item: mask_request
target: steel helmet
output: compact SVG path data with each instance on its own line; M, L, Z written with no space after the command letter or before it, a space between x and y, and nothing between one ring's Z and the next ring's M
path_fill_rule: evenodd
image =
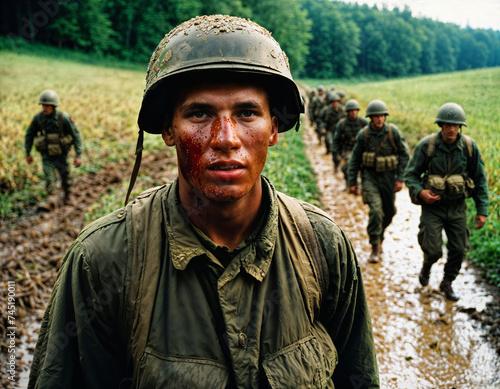
M366 116L369 117L372 115L378 115L380 114L389 115L389 112L387 107L385 103L381 100L372 100L368 105L367 107Z
M339 101L340 101L340 97L337 93L333 92L329 92L328 94L327 92L326 98L328 102Z
M38 104L46 105L59 106L60 104L60 100L56 92L52 90L44 90L40 95Z
M300 114L304 112L304 106L297 86L293 80L289 67L288 58L278 43L267 30L252 21L236 17L220 15L201 16L188 20L175 28L163 38L152 55L147 72L146 85L138 121L140 129L149 133L158 134L162 132L162 126L165 119L165 104L172 95L172 86L181 79L186 81L203 72L203 80L210 79L207 73L231 72L237 74L247 73L262 77L266 86L273 85L267 91L276 93L271 114L277 116L279 124L278 132L284 132L295 126L298 131Z
M144 131L154 134L160 134L178 89L183 85L189 82L212 80L224 80L243 75L248 78L248 82L260 81L268 93L271 111L278 119L278 132L284 132L294 127L298 130L300 122L300 114L304 112L304 101L292 77L287 56L276 41L266 29L249 20L225 15L212 15L193 18L181 24L169 32L159 43L150 60L146 77L146 85L138 118L138 124L140 129L136 149L136 160L125 201L127 203L139 170L142 156Z
M343 97L345 96L345 92L343 90L339 90L336 92L339 96Z
M356 110L360 110L361 108L357 100L353 99L351 99L347 101L345 105L345 111Z
M449 102L441 106L439 110L436 118L434 123L436 123L439 125L442 123L446 123L457 124L467 126L465 113L461 106L455 103Z
M323 85L319 85L317 88L318 91L324 91L325 87Z

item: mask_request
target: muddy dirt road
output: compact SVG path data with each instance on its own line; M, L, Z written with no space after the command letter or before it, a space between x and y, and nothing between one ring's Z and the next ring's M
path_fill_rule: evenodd
M373 323L380 370L382 388L413 389L441 388L484 389L500 388L500 355L495 349L500 343L487 333L498 331L499 313L498 291L484 284L474 269L466 264L454 285L462 298L456 303L449 302L437 290L442 274L443 261L434 266L429 286L424 288L419 285L417 276L421 263L421 254L416 238L420 209L410 203L407 190L397 195L398 213L388 230L384 248L384 257L380 264L368 264L367 259L370 250L366 233L367 211L360 198L347 193L341 173L334 175L331 157L324 154L324 149L306 126L305 133L309 156L316 172L325 208L345 231L352 241L361 265ZM94 176L88 176L75 183L77 195L73 205L57 207L49 212L39 210L34 214L16 222L13 229L0 222L0 266L2 270L2 293L9 280L16 280L17 293L24 301L26 316L18 316L17 349L17 387L26 387L29 366L40 318L44 311L39 307L46 303L57 267L67 248L83 225L83 211L105 192L107 187L120 184L123 179L129 177L129 166L115 164ZM156 182L168 181L173 178L175 166L164 162L169 157L161 154L145 156L141 171L157 172ZM0 387L9 387L5 372L5 359L1 360ZM7 356L6 339L0 330L3 357Z
M386 231L383 259L379 264L370 264L367 260L371 249L366 231L368 208L359 197L347 193L342 172L335 174L331 155L325 155L325 147L319 145L315 134L306 126L305 135L309 157L315 170L325 209L346 233L352 242L362 269L374 330L382 388L409 389L453 388L460 389L470 388L485 389L500 388L500 355L495 351L496 345L486 340L485 320L481 321L474 320L471 315L481 316L483 312L487 317L486 322L498 321L498 290L483 283L475 269L465 263L454 285L461 299L454 303L447 301L438 289L443 273L443 259L433 266L429 286L423 288L417 280L422 262L422 255L417 240L420 208L411 203L406 188L397 195L396 204L399 211Z

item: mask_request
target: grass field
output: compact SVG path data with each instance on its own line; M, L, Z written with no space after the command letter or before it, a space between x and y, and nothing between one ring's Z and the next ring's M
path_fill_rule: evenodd
M107 162L130 159L132 165L138 128L136 122L144 86L145 70L127 70L104 67L50 57L21 55L8 51L0 51L0 184L0 218L12 217L22 212L23 204L37 202L42 195L40 156L34 151L35 162L31 165L25 163L24 135L33 115L39 111L38 96L43 89L56 89L61 99L61 109L72 115L84 138L84 164L76 174L96 171ZM471 259L487 270L490 281L500 285L500 155L500 111L497 107L500 97L500 68L481 70L378 82L344 82L321 80L326 85L332 83L360 102L363 115L367 104L372 99L383 99L387 104L391 113L389 120L402 129L411 148L424 136L439 129L433 122L439 108L444 102L453 101L459 103L466 110L468 127L463 130L477 141L485 161L489 182L491 204L488 224L485 229L473 233ZM318 191L299 136L290 130L271 151L265 173L272 177L278 189L311 202L318 202ZM121 188L115 193L110 193L103 201L110 210L121 204L125 189ZM146 153L165 148L160 137L146 134L145 141ZM96 206L88 216L88 221L97 217L104 208ZM310 85L319 85L318 80L303 80Z

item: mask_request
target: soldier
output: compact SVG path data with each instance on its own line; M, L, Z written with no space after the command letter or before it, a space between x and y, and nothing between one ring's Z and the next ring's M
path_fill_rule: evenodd
M72 145L74 145L76 156L73 162L74 166L78 168L81 164L82 144L81 136L75 123L72 117L65 112L56 109L60 104L59 98L56 92L52 90L45 90L40 95L38 104L42 106L42 111L35 115L27 131L25 138L26 161L29 165L33 162L33 158L30 154L34 143L36 149L41 153L47 194L53 193L55 184L55 170L59 171L65 202L69 201L71 188L70 169L68 161L68 153Z
M342 90L338 90L336 93L339 95L340 99L339 103L339 107L345 112L345 102L344 104L345 92Z
M441 129L439 132L426 137L419 142L407 167L404 178L413 203L421 205L421 214L418 237L418 241L423 252L423 265L419 275L419 280L422 286L428 285L432 265L443 255L442 231L446 231L448 254L440 289L450 301L457 301L459 297L452 288L452 283L459 273L465 254L469 247L469 231L467 225L466 210L467 206L465 197L473 197L477 212L475 220L475 229L483 228L487 218L489 201L487 182L484 166L476 141L461 133L462 125L466 126L466 116L461 106L455 103L446 103L439 109L435 121Z
M323 135L318 127L318 122L320 113L326 103L324 91L324 85L319 85L317 89L317 94L310 103L309 109L311 116L310 120L315 124L315 129L318 139L318 140L321 145Z
M325 137L326 152L327 154L331 153L333 139L337 123L340 119L344 117L344 112L339 107L340 98L338 94L334 92L329 92L326 97L327 105L322 109L318 118L318 127L320 131ZM336 172L337 174L340 161L333 158L335 174Z
M381 259L382 245L384 238L384 231L391 222L393 217L396 213L395 200L395 192L399 192L403 185L403 174L409 159L408 146L401 131L393 124L384 123L389 112L386 105L382 100L372 100L367 107L366 116L370 118L370 124L362 129L357 135L348 169L348 176L351 193L359 194L357 183L358 172L361 171L362 191L363 202L369 205L369 219L367 229L372 250L369 259L369 263L376 263Z
M371 323L360 271L352 246L338 226L321 210L277 192L269 180L261 176L269 147L277 143L279 133L298 127L304 109L298 88L291 76L286 55L267 30L246 19L219 15L198 17L176 27L160 42L150 61L139 119L138 160L142 149L143 131L161 135L167 146L176 148L179 176L172 183L146 191L127 206L87 226L64 258L42 326L32 365L29 388L237 388L304 387L379 388L378 375Z
M316 124L314 119L314 115L313 110L314 106L312 103L312 102L315 97L317 93L317 90L314 88L312 88L309 95L308 114L310 125L314 128Z
M347 112L347 117L340 120L337 124L333 140L332 151L334 161L340 161L342 170L346 183L346 190L349 190L348 173L348 167L352 152L358 132L364 127L368 125L367 119L358 115L360 108L359 104L356 99L351 99L346 102L345 108Z

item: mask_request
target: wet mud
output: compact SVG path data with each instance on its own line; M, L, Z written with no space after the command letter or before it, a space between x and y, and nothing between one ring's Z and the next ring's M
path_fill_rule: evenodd
M438 289L443 272L443 259L433 267L429 286L421 288L417 277L421 264L421 254L416 238L420 208L411 204L406 189L397 195L398 213L387 230L382 262L370 265L367 260L370 250L366 233L367 209L359 197L346 192L342 173L334 174L332 160L306 125L304 131L308 154L316 173L324 206L351 239L362 269L373 324L379 364L382 388L414 389L441 388L500 388L500 304L498 300L498 289L490 287L484 283L475 268L466 263L454 285L462 298L456 303L448 302ZM76 179L72 204L64 205L58 195L32 210L32 214L15 221L0 222L0 266L2 271L1 288L3 297L9 280L16 280L17 306L16 385L11 386L2 367L0 374L0 387L26 387L30 364L41 320L60 262L69 246L84 225L83 213L112 186L119 185L130 176L130 162L109 165L97 174ZM141 171L147 171L158 182L169 182L175 175L175 160L163 152L144 156ZM0 326L0 363L4 368L8 342L5 333L7 324L4 309Z
M325 154L325 145L320 145L314 132L306 126L305 134L308 156L315 170L325 209L345 232L352 242L361 267L373 325L382 388L400 389L469 388L487 389L500 388L500 346L498 328L500 321L498 289L484 283L476 269L465 260L459 276L453 285L455 290L462 298L457 302L449 302L438 289L443 275L444 258L433 266L428 287L419 285L418 276L422 263L422 254L417 241L420 207L411 204L406 187L396 195L397 214L386 231L382 259L378 264L369 264L368 259L371 249L366 231L368 216L368 206L363 204L361 197L348 193L342 172L334 173L332 157Z

